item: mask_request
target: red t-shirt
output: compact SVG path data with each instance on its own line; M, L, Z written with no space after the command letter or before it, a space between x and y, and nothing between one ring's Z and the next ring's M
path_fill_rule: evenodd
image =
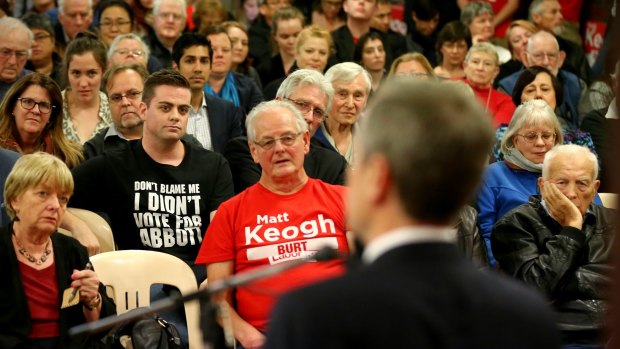
M299 192L289 195L275 194L259 184L255 184L236 196L220 205L214 218L208 228L195 264L206 264L234 260L234 274L260 267L298 259L311 255L326 245L335 248L344 253L348 253L344 212L344 202L345 188L325 183L319 180L309 178L305 186ZM342 274L344 270L342 261L309 263L273 277L258 281L237 289L235 293L236 309L241 317L262 332L267 330L268 318L277 296L286 291L321 280Z
M568 21L575 23L579 23L580 19L580 12L583 4L583 0L559 0L562 10L562 14L564 18Z
M20 262L19 267L30 313L31 323L31 330L28 336L30 338L51 338L58 337L60 333L59 328L59 312L60 306L58 296L58 290L56 274L55 263L46 268L41 270L37 270L24 263Z
M501 38L505 37L506 31L508 27L512 21L512 17L509 17L501 23L496 26L494 37ZM493 10L495 15L497 15L507 3L509 0L483 0L490 4Z

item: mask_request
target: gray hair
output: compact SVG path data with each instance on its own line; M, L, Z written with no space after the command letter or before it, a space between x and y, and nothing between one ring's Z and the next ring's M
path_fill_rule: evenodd
M504 154L508 153L508 149L514 147L514 138L522 128L526 127L542 125L550 126L554 129L555 135L554 145L563 144L563 135L560 123L554 111L544 100L534 99L519 105L516 109L509 124L508 128L501 141L501 149Z
M154 0L153 8L152 12L154 16L158 15L159 11L162 1L171 1L175 2L181 6L181 14L184 19L188 18L187 17L187 14L186 9L187 5L185 0Z
M468 62L473 54L479 52L483 52L489 54L494 59L496 67L497 66L499 66L499 57L497 52L492 44L487 42L481 42L474 44L468 51L464 61Z
M59 14L64 14L64 4L65 0L58 0L58 6L57 6ZM90 10L91 12L93 7L92 3L92 0L87 0L87 4L89 12Z
M150 50L148 46L137 34L133 33L123 34L119 35L113 39L108 50L107 55L108 61L110 61L114 53L120 44L124 40L133 40L137 42L141 45L143 50L145 53L146 60L148 61L150 54Z
M493 9L489 3L482 1L477 2L470 2L461 10L460 21L468 27L473 22L474 18L486 13L491 13L489 14L494 15Z
M358 137L360 147L356 160L361 166L373 156L377 155L385 158L393 184L393 190L397 194L403 210L409 217L433 223L449 223L474 192L481 179L494 138L490 119L476 99L456 86L431 80L407 79L396 79L387 81L373 98L360 125ZM459 173L459 181L454 180L454 173Z
M560 49L559 44L557 40L554 35L550 33L543 30L542 30L535 33L528 39L527 48L527 52L530 53L533 49L533 47L536 41L545 37L552 39L553 42L556 50L559 52Z
M545 154L542 171L542 176L544 179L548 179L550 174L549 170L553 162L558 154L566 155L572 158L584 158L591 163L593 171L593 175L592 179L597 180L599 170L597 157L586 147L574 144L557 145Z
M544 11L544 2L549 0L533 0L529 6L528 11L528 21L532 21L534 13L535 14L539 14Z
M22 31L27 33L29 40L28 55L30 58L31 51L31 47L34 40L34 36L32 32L25 23L18 19L6 16L0 19L0 42L4 41L4 39L14 31Z
M361 74L363 78L366 85L366 92L368 96L372 87L372 79L369 73L360 65L356 63L350 62L342 62L344 63L339 63L331 67L325 74L325 78L332 84L338 82L342 82L347 83L351 82L355 79Z
M285 101L275 100L270 100L272 101L263 102L259 104L251 110L246 119L246 126L248 138L249 141L256 141L255 121L259 116L268 111L278 108L285 109L291 112L298 130L300 132L304 132L308 131L308 124L299 110L292 104Z
M331 109L334 94L334 90L331 84L320 72L309 69L298 69L287 76L278 89L276 94L276 98L289 98L298 87L309 85L318 87L322 91L324 92L327 97L326 111L329 112Z

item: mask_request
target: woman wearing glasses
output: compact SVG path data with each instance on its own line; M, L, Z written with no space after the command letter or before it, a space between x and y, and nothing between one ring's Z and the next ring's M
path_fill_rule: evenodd
M77 37L67 47L63 63L65 76L69 86L62 93L64 102L63 107L63 129L66 137L72 141L83 144L112 122L109 107L107 96L100 90L102 77L105 70L107 62L105 45L93 34L89 33L78 33Z
M528 202L529 196L537 194L537 180L541 175L544 156L553 146L563 143L563 134L557 118L553 110L545 101L536 99L526 102L517 108L509 124L507 131L502 140L501 144L504 160L493 163L488 168L485 174L478 197L478 221L487 246L489 261L492 267L496 264L490 247L490 237L493 225L509 211L518 206Z
M111 43L117 36L130 33L133 29L134 18L129 5L124 0L107 0L99 3L96 13L96 22L98 25L100 38L105 43L106 47L110 47Z
M66 139L62 129L62 99L59 87L49 76L39 73L32 73L14 83L7 93L0 106L0 147L26 154L42 151L55 155L62 160L70 167L74 167L83 159L81 146Z

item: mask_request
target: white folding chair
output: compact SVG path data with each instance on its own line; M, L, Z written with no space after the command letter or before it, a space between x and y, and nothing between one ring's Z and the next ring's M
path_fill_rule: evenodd
M68 211L76 216L86 223L86 224L95 235L99 242L101 248L101 252L107 252L116 250L113 234L110 226L106 220L96 213L88 210L75 208L68 208ZM57 231L69 236L74 237L73 232L60 228Z
M117 313L121 314L135 308L150 305L150 287L154 284L167 284L177 287L182 295L197 291L197 284L194 274L189 266L177 257L161 252L137 250L123 250L98 254L90 258L102 283L112 289L112 297L115 301L117 308ZM190 349L202 348L202 333L199 320L200 308L198 300L185 303L185 310Z
M614 193L598 193L600 197L604 207L616 209L618 205L618 194Z

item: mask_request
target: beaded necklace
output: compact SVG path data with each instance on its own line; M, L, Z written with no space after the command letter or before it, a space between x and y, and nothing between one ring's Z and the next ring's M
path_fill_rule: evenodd
M33 264L39 265L43 264L51 253L51 251L49 248L50 243L51 239L48 238L48 240L45 246L45 250L41 257L37 259L28 252L23 246L19 238L18 239L14 232L13 235L19 248L18 252L26 258L30 263L35 263Z

